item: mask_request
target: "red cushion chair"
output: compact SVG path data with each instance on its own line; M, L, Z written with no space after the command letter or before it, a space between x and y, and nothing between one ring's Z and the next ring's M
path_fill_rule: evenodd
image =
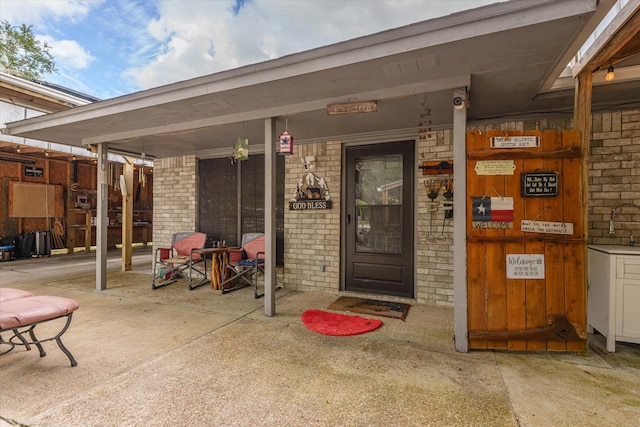
M207 238L207 234L196 232L180 232L172 235L171 243L171 247L157 247L154 256L152 286L153 290L177 281L180 277L188 279L189 290L194 289L208 282L206 271L206 260L197 251L204 248ZM194 274L200 277L200 281L193 285ZM205 262L202 267L198 264Z

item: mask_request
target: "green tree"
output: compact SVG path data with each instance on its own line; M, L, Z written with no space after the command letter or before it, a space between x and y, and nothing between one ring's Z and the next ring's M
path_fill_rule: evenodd
M0 22L0 70L10 74L17 75L27 78L34 79L38 79L44 74L48 74L57 72L53 56L49 52L50 47L46 42L42 43L35 39L31 26L23 24L18 27L13 27L6 19Z

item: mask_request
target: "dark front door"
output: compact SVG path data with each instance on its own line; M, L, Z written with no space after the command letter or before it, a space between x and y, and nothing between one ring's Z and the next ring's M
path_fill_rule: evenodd
M413 180L414 146L413 141L352 147L346 147L346 185L344 233L345 261L345 290L409 297L414 297L413 262L414 258L413 225Z

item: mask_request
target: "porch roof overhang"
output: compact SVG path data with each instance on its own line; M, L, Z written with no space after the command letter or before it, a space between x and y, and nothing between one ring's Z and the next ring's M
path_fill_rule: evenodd
M109 149L126 153L144 153L151 158L163 158L189 154L204 157L229 155L237 137L248 137L253 150L264 144L264 119L277 117L276 128L282 132L288 116L288 130L299 142L337 138L345 135L417 129L423 101L431 110L432 128L447 127L452 124L451 89L469 87L471 102L467 117L473 121L509 116L565 112L569 115L573 106L573 92L560 90L544 96L539 93L557 78L580 46L613 4L613 0L511 0L371 35L268 61L147 90L6 125L10 135L80 146L109 142ZM327 115L327 104L378 101L378 113L342 115ZM620 86L615 97L608 91L602 102L636 102L640 100L640 91L629 91ZM594 92L594 105L598 105L598 95Z

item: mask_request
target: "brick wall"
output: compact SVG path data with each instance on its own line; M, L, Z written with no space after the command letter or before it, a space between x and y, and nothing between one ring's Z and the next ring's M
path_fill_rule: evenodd
M161 159L154 161L154 177L153 198L154 202L153 219L153 235L154 249L159 246L164 247L169 246L171 241L171 235L178 232L197 231L198 217L198 162L194 155L174 158Z
M278 281L293 289L338 293L340 281L340 259L341 225L340 221L342 145L339 141L298 145L295 154L286 158L285 199L285 259L284 274L278 273ZM640 110L632 110L621 112L593 113L589 174L589 243L604 244L627 244L632 230L640 241L640 225L617 224L615 237L608 234L611 208L621 202L640 202ZM451 219L443 220L444 214L439 204L430 208L424 184L426 177L416 166L417 219L416 223L416 302L433 305L453 305L453 256ZM173 232L195 230L198 223L198 179L197 162L194 156L157 160L154 165L154 245L167 245ZM303 173L301 157L316 156L316 174L326 180L332 197L333 209L320 211L289 211L288 204ZM452 159L452 130L435 130L429 139L416 141L417 163ZM573 128L571 116L535 120L472 124L469 129L531 130L559 130ZM628 208L616 211L615 221L640 221L640 211ZM435 201L440 203L443 199L441 191ZM445 180L449 175L434 175Z
M425 182L431 180L446 180L454 177L450 175L422 175L422 170L416 167L417 214L416 223L416 233L417 237L416 246L417 255L416 262L416 302L434 305L453 305L453 262L452 219L445 218L442 202L444 198L441 190L432 202L428 197L425 188ZM416 142L416 150L418 167L424 161L440 161L453 159L453 140L452 129L433 131L429 138Z
M301 290L312 290L337 294L340 282L340 259L341 227L340 219L341 165L341 142L327 142L301 145L296 147L295 154L286 158L285 175L285 206L284 220L285 224L284 273L283 283L289 287ZM331 196L332 208L327 210L290 210L288 205L295 192L298 181L303 175L301 158L308 156L315 156L316 162L314 174L325 179Z
M628 245L632 234L640 244L640 210L632 207L618 208L614 215L614 221L631 222L636 224L615 224L615 235L609 235L609 222L612 208L621 203L634 203L640 205L640 110L596 113L592 117L592 131L590 153L589 178L589 242L593 244L611 244Z

